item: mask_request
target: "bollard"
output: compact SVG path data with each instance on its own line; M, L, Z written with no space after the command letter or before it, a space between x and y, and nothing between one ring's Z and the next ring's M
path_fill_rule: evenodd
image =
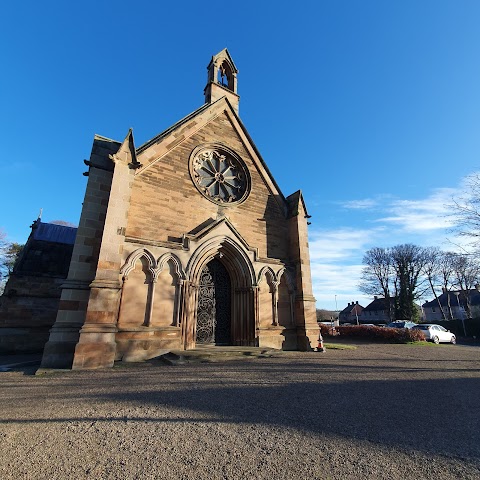
M319 352L325 352L326 350L324 346L323 339L321 333L319 333L318 344L316 351Z

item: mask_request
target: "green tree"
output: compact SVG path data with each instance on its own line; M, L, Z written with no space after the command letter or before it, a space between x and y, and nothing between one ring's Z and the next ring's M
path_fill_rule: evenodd
M405 244L392 247L391 252L393 267L396 273L397 295L395 306L395 314L397 319L414 319L416 314L415 300L422 294L421 287L423 279L421 275L428 258L425 248L411 244Z
M4 288L7 280L9 276L13 271L17 259L23 248L23 245L15 242L8 242L7 237L4 231L0 229L0 294L3 293Z

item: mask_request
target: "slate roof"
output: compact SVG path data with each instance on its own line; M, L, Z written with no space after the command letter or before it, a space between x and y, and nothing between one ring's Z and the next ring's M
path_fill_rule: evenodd
M37 219L31 227L32 231L14 267L14 273L17 275L26 275L42 277L47 277L66 278L68 273L76 236L77 228L68 226L49 223L44 223Z
M374 299L371 303L364 308L364 311L383 311L388 309L388 304L386 299L382 297L383 298L378 298ZM395 299L395 298L391 296L390 301L393 306Z
M206 103L159 134L137 148L136 149L137 156L138 155L153 145L159 143L172 132L188 122L209 108L220 102L225 101L230 105L231 111L235 117L262 165L267 175L272 182L281 198L287 207L288 207L286 199L269 169L254 142L240 118L231 106L228 98L224 96L212 103ZM299 191L291 195L299 195L306 211L306 209L303 198L300 191ZM298 205L299 198L295 199Z
M202 112L221 100L220 99L215 102L211 104L210 103L206 103L196 110L180 120L159 134L136 149L137 154L141 153L152 145L158 143L170 133Z
M464 296L461 292L457 291L449 291L447 296L447 293L442 293L438 298L442 306L448 306L448 295L450 298L450 306L454 307L458 306L457 297L454 292L459 292L459 295L458 299L461 305L466 304ZM471 289L469 293L471 305L480 305L480 292L476 289ZM423 308L438 308L438 303L436 299L432 300L423 304Z
M352 312L354 312L355 307L358 307L358 309L363 309L362 310L365 308L363 306L357 303L353 302L353 303L350 304L350 303L339 313L342 314L349 314ZM361 310L360 311L357 313L361 313Z
M58 243L72 245L75 243L77 228L61 225L49 223L37 222L35 227L33 229L33 239L36 240L46 241L54 243Z
M243 132L246 136L262 165L267 175L272 182L289 212L284 212L293 216L298 209L298 205L301 200L307 216L308 215L303 197L300 190L286 198L283 194L276 181L270 171L254 142L240 118L232 108L232 113L236 118ZM171 133L197 116L207 109L220 102L225 101L230 105L227 97L222 97L212 103L206 103L148 141L135 149L137 156L151 146L159 143ZM97 135L102 140L118 144L120 142Z

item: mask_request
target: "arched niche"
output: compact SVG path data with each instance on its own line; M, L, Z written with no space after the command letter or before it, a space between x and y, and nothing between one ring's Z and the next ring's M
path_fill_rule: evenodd
M156 273L155 291L150 322L150 326L155 327L177 326L179 322L178 318L179 314L179 307L181 291L181 287L185 275L184 275L180 260L175 256L171 254L166 254L159 258Z
M149 319L149 309L151 293L151 288L153 276L152 265L152 256L143 252L139 254L132 256L127 264L126 268L122 269L124 274L124 281L118 323L119 327L127 327L148 325Z
M293 273L291 268L282 267L276 274L276 279L279 284L284 278L284 281L290 294L294 294L295 288L295 282L294 273Z
M157 266L157 263L152 253L146 248L139 248L131 253L127 258L125 263L120 271L124 278L125 279L129 277L131 270L135 268L136 262L141 258L143 258L142 262L144 262L149 271L152 278L156 277L155 276L155 270Z
M287 281L287 275L282 275L278 284L277 300L277 304L278 324L285 327L292 327L291 293L288 286Z
M260 328L264 328L275 324L275 293L276 285L274 272L268 267L264 267L260 272L259 276L258 285L258 297L259 323Z

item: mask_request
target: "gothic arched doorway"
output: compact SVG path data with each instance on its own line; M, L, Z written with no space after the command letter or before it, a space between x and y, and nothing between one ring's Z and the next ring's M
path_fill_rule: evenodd
M231 282L229 274L227 270L220 260L214 259L205 265L201 272L198 296L196 329L195 338L196 344L211 345L230 345L232 341L231 338Z

